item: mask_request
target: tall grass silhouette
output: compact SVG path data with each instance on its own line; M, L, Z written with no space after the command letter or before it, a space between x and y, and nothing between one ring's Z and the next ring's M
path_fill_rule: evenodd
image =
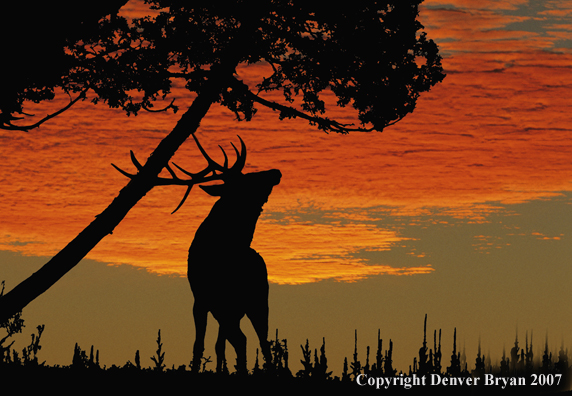
M533 356L532 336L526 335L524 348L520 348L518 338L508 354L504 350L499 364L492 364L490 358L481 353L480 340L478 351L473 363L458 350L456 341L457 333L455 328L449 360L443 361L441 331L434 330L432 349L427 340L427 315L425 315L424 332L418 356L414 356L407 372L397 371L393 366L393 343L390 339L385 350L379 329L375 352L367 345L365 359L359 355L357 329L354 338L354 352L350 360L344 359L341 376L333 376L326 354L326 338L319 348L312 348L308 340L300 347L302 368L294 373L290 369L290 353L286 339L280 339L277 330L275 339L271 341L272 361L270 365L260 365L258 349L253 367L246 373L227 370L217 374L210 367L210 357L204 357L199 372L191 372L191 364L168 368L166 364L167 351L163 349L160 329L156 340L157 348L155 355L148 358L153 364L148 367L142 365L139 350L135 351L134 362L128 361L124 365L100 366L99 353L92 345L89 354L76 343L71 364L67 366L49 366L37 359L41 349L40 341L44 326L37 326L37 333L32 334L30 343L19 352L10 339L13 335L22 331L23 321L19 313L0 325L5 334L0 340L0 377L3 383L21 384L22 378L39 378L32 383L28 382L26 386L42 389L48 382L57 380L71 389L85 381L102 390L114 383L132 391L162 391L177 384L189 388L207 386L221 390L230 390L244 386L250 389L308 392L323 389L346 389L356 392L414 393L428 391L428 386L437 386L440 393L495 393L506 394L527 392L531 394L569 392L571 372L569 351L562 345L556 355L549 351L547 336L542 356ZM423 386L404 386L415 378L427 378ZM466 386L470 378L471 387Z

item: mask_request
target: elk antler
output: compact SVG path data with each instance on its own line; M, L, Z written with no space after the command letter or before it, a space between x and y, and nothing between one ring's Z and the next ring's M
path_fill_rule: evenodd
M160 177L156 177L153 183L154 186L173 185L184 185L188 187L181 201L172 214L176 212L185 202L191 190L194 185L215 180L223 180L230 174L236 174L241 172L245 165L246 159L246 147L242 139L238 136L241 144L241 148L240 152L232 142L231 144L235 151L237 158L235 163L229 168L228 163L228 157L223 149L219 144L225 159L223 166L219 164L210 158L199 142L194 133L192 135L200 151L208 164L206 168L196 173L189 172L173 163L175 167L191 178L189 179L183 179L179 178L172 168L168 165L165 167L171 176L170 178ZM143 167L137 159L132 151L130 151L131 159L138 172L135 174L131 174L121 169L114 164L110 164L123 175L132 179L141 171Z

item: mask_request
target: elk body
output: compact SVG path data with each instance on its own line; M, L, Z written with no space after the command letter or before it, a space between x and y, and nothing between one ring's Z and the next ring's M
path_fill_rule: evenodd
M198 229L189 250L188 265L188 277L195 300L193 310L196 332L196 338L193 351L193 369L197 369L204 350L204 340L207 323L207 315L209 310L219 324L219 331L215 349L217 356L217 371L222 371L225 358L225 344L227 339L235 349L237 356L237 371L246 371L246 338L240 328L240 321L246 314L256 331L265 360L270 363L270 348L267 340L268 330L268 285L266 265L262 257L250 247L258 219L273 187L280 182L281 175L278 169L246 174L236 174L226 179L223 185L201 186L209 195L220 196L207 217Z
M206 218L197 230L189 250L188 263L188 278L194 297L193 314L196 332L193 354L192 371L199 371L203 354L208 312L219 322L219 332L215 348L217 356L217 372L224 368L226 339L230 342L237 354L237 370L246 372L246 338L240 328L240 321L246 315L250 320L257 334L265 361L269 363L271 359L270 346L268 340L268 285L266 264L261 256L250 247L258 219L273 187L280 182L281 174L278 169L245 174L241 173L246 161L246 148L241 138L241 152L233 145L238 159L232 167L228 167L228 158L223 149L225 162L222 166L211 159L193 134L195 142L208 163L208 167L197 173L191 173L174 165L191 179L180 179L171 167L166 166L171 178L155 177L153 185L186 185L188 188L176 211L181 207L194 185L220 179L224 184L200 186L207 194L220 197ZM131 159L139 171L142 167L131 151ZM113 165L121 173L131 178L136 177Z

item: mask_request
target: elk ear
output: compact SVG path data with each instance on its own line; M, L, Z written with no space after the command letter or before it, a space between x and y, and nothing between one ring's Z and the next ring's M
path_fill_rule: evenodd
M225 185L223 184L219 184L217 185L210 185L206 186L200 185L199 187L208 194L212 196L222 196L225 190Z

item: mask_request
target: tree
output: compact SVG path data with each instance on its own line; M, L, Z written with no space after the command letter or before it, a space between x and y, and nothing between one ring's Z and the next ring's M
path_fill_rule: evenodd
M23 106L25 101L39 102L55 98L54 88L60 86L68 92L62 83L62 79L74 65L74 58L64 51L68 42L76 42L81 39L98 34L98 21L106 15L115 14L129 0L107 0L91 1L88 13L84 7L78 7L76 2L69 0L46 2L20 0L2 2L2 22L0 26L0 43L2 50L3 60L0 64L0 129L26 131L37 127L54 116L59 114L84 97L81 93L70 99L69 105L35 123L23 123L17 121L25 117Z
M218 103L234 112L238 120L250 120L256 112L256 106L265 106L279 112L279 119L301 117L325 132L380 131L400 120L413 110L418 97L444 78L437 45L426 37L417 19L420 0L378 1L369 0L339 3L335 8L322 0L270 0L219 2L203 0L147 0L159 12L157 16L128 21L114 14L101 20L96 34L89 34L76 41L68 39L66 51L73 61L58 83L67 93L81 93L91 90L96 94L94 102L103 101L112 107L121 108L128 114L137 114L141 109L153 111L153 103L159 98L168 98L173 80L178 78L186 80L186 88L197 96L171 132L161 142L146 162L107 208L71 242L38 271L0 299L0 321L17 312L52 285L83 258L102 238L111 233L133 206L155 185L159 174L183 142L195 132L213 104ZM338 106L352 106L356 112L360 125L347 125L327 118L323 96L326 91L334 92ZM235 68L241 64L249 65L263 61L271 66L272 74L261 79L256 86L249 86L240 80ZM263 96L270 91L282 92L283 102L271 101ZM168 107L177 110L172 101Z

